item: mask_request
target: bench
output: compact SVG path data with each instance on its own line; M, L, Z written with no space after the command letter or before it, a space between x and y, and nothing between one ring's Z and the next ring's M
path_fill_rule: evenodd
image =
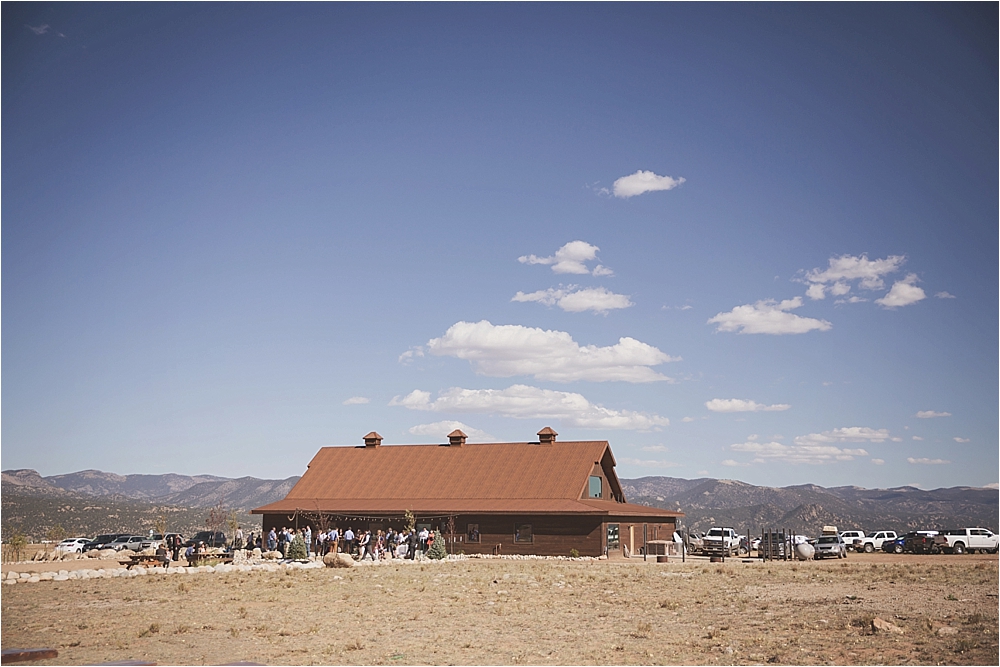
M205 561L216 561L217 563L230 564L233 562L233 554L217 554L205 553L203 554L194 554L187 558L188 566L197 566L205 563Z

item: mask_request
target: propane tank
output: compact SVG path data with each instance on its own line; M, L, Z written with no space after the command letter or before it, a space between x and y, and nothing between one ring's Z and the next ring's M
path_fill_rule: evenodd
M801 543L795 545L794 553L798 559L803 561L813 559L815 554L815 550L813 546L807 543Z

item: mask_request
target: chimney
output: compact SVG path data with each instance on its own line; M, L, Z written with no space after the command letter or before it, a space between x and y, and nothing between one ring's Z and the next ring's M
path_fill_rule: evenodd
M379 447L383 438L377 432L373 431L368 434L364 436L364 442L366 448L372 448Z
M448 434L449 442L449 446L454 446L461 447L465 444L467 437L465 433L457 429L452 432Z
M558 434L551 427L546 427L538 432L539 442L542 445L552 445L555 441Z

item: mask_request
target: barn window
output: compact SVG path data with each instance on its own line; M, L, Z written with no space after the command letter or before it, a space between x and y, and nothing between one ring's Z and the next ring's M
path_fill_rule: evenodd
M589 498L602 498L602 478L599 476L589 476Z
M533 542L532 524L520 524L515 527L515 534L514 539L515 543L529 543Z
M479 543L480 539L479 524L471 524L471 523L467 525L467 541L471 543Z
M607 524L607 547L609 551L613 549L618 549L620 544L620 533L619 524Z

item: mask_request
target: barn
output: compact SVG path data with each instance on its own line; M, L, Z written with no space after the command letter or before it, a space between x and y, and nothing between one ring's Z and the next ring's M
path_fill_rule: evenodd
M322 447L285 499L251 510L262 517L264 530L305 525L374 530L401 529L410 513L418 526L441 531L451 551L472 554L570 555L573 549L581 555L619 557L641 553L647 540L671 540L680 513L627 502L615 471L615 461L608 441L557 441L557 432L547 427L539 431L537 441L506 443L469 443L461 430L452 431L446 444L382 445L382 437L374 431L365 436L363 446Z

